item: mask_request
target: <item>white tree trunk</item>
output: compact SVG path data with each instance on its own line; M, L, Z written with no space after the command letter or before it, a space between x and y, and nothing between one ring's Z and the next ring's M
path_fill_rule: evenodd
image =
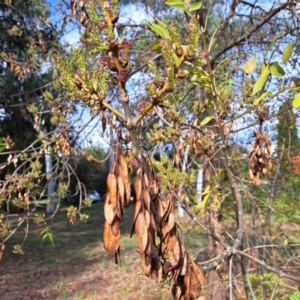
M203 191L203 168L202 168L198 170L197 177L197 187L196 185L197 194L199 195L197 203L198 202L199 204L202 200L202 196L201 194Z
M56 208L55 201L55 186L53 174L53 165L52 158L50 152L50 144L48 144L45 150L45 156L46 174L48 179L49 177L47 184L47 199L51 201L46 205L46 213L49 214L55 213L54 212ZM47 133L46 129L42 132L45 134Z

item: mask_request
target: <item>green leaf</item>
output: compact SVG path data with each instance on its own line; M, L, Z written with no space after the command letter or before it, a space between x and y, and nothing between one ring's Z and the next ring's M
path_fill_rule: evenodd
M160 25L166 28L168 28L168 25L163 22L156 17L154 17L154 20Z
M42 240L42 241L46 238L48 237L48 233L47 233L43 235Z
M151 22L147 22L147 24L150 28L150 29L156 33L160 36L166 39L171 40L170 34L169 33L167 29L162 26L159 25Z
M261 66L260 74L263 74L264 71L267 67L267 65L264 61Z
M300 106L300 93L297 93L294 97L292 104L293 107L295 108L299 108Z
M271 42L267 49L266 53L265 54L265 58L267 54L270 49L274 44L281 36L283 32L283 30L279 32L276 36Z
M54 245L54 237L52 233L49 233L48 236L50 242L53 247Z
M207 185L205 189L201 194L202 196L207 194L210 193L211 193L211 187L209 184L208 187Z
M261 100L265 98L266 97L272 93L269 91L266 92L261 95L261 96L254 100L253 105L255 106L259 104Z
M202 7L202 2L198 2L191 4L191 6L189 7L189 11L191 12L199 9Z
M253 88L253 92L252 95L254 95L263 88L265 84L270 73L270 69L269 68L265 68L263 72L260 77L259 77L255 83Z
M47 227L41 231L40 235L42 235L48 232L48 228Z
M292 40L291 40L285 49L282 55L282 62L285 63L288 61L291 56L293 47L293 43Z
M213 117L214 116L209 116L205 117L201 122L200 125L204 125L210 122Z
M254 56L248 60L244 65L243 68L242 68L244 72L248 75L252 74L256 67L256 56Z
M270 70L272 75L277 77L281 77L285 75L285 73L281 66L277 63L279 62L274 62L270 64Z
M205 196L199 204L194 207L197 209L203 210L206 206L208 200L211 194L212 193L209 193L205 195Z
M164 3L166 4L173 7L178 9L181 10L185 11L190 17L191 15L186 6L183 2L182 0L170 0Z

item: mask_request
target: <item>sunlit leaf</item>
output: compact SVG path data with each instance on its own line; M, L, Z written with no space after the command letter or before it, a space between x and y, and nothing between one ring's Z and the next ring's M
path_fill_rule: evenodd
M254 56L248 60L244 65L243 67L243 71L248 75L252 74L256 67L256 56Z
M279 62L275 62L271 63L270 67L270 71L272 75L277 77L281 77L285 75L285 73L281 66L277 63Z
M293 107L295 108L299 108L300 106L300 93L297 93L294 97L292 104Z
M150 49L154 51L161 52L161 50L160 43L158 42L150 46Z
M150 29L156 33L160 36L166 39L171 40L170 34L169 33L167 29L162 26L151 22L147 22L147 24L150 28Z
M282 62L285 63L288 61L291 56L293 47L293 43L292 40L291 40L285 49L282 55Z
M181 10L185 11L188 15L191 15L187 8L183 2L184 1L178 0L170 0L164 3L166 4L173 7L178 9Z
M209 186L206 186L205 190L201 193L201 195L205 195L211 192L211 185L207 185Z
M191 4L191 6L189 7L189 11L191 12L199 9L202 7L202 2L198 2Z
M269 68L265 68L263 72L260 77L259 77L255 83L253 88L253 92L252 95L254 95L261 90L264 86L270 73L270 69Z
M260 74L264 74L263 73L267 67L267 65L264 61L261 66Z
M201 121L200 125L205 125L211 121L213 117L214 116L208 116L206 117Z
M154 20L160 25L166 28L168 28L168 25L163 22L156 17L154 17Z
M268 92L263 93L260 97L256 98L253 103L254 106L258 105L262 99L263 99L272 93L270 91L266 91Z

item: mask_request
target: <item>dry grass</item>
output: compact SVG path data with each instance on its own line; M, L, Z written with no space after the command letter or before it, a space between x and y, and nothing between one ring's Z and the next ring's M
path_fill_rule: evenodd
M114 259L103 249L102 240L102 232L104 221L102 203L83 210L91 216L86 224L78 221L74 225L70 225L66 217L66 209L62 209L56 217L51 227L55 240L55 245L51 246L48 240L41 244L40 232L43 227L31 224L28 238L23 247L25 254L20 256L12 253L13 245L22 243L24 232L20 231L11 239L7 243L3 258L0 262L0 299L4 300L23 299L71 299L80 300L121 299L138 300L171 299L168 292L155 291L154 281L138 275L140 263L135 236L130 240L133 212L133 206L126 210L122 223L122 236L121 253L123 262L122 267L114 265ZM180 221L190 252L201 258L203 251L201 245L205 244L206 236L196 229L186 218Z

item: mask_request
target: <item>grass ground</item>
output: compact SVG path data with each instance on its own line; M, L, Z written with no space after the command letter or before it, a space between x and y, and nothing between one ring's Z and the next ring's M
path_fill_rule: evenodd
M21 229L7 242L2 261L0 261L0 300L28 299L32 300L47 299L101 300L123 299L134 300L140 300L171 299L168 292L155 291L155 286L152 280L138 275L140 264L139 256L136 251L137 245L135 236L130 237L133 215L133 207L129 207L125 212L122 224L122 240L121 244L122 266L114 265L114 259L103 249L102 240L102 232L104 223L103 210L103 203L98 203L89 208L85 208L82 212L90 215L87 223L76 221L73 226L68 222L66 209L62 209L56 216L51 227L55 240L54 247L46 239L42 245L40 233L43 228L39 225L31 224L28 237L23 247L25 255L17 255L12 253L13 245L22 243L24 233ZM189 252L200 258L203 254L203 247L206 243L206 236L195 228L189 219L185 218L179 221L185 233L185 240L189 248Z

